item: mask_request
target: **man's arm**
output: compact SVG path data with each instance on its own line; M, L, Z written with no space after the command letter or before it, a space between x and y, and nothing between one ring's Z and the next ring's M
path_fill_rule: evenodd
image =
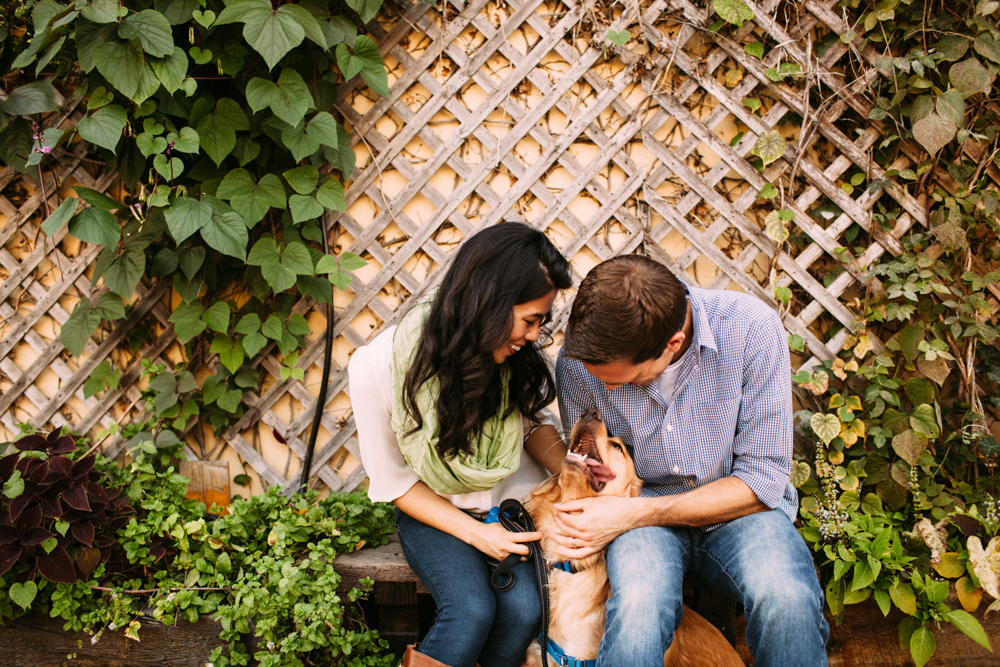
M791 463L792 427L790 371L787 348L780 321L774 314L751 327L744 364L743 381L744 390L733 445L734 459L732 475L681 494L648 498L591 498L557 505L560 534L553 536L563 557L581 558L602 549L623 531L646 526L679 526L702 527L724 522L776 507L783 496ZM578 548L572 549L574 537Z

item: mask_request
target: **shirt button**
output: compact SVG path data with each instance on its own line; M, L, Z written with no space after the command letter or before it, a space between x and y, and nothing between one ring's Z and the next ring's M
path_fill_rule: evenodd
M673 472L676 474L677 473L679 473L679 466L675 465L673 468Z
M667 430L665 431L671 432L673 429L673 425L668 423L665 428Z
M689 480L689 486L691 487L695 487L696 485L696 481L694 480Z

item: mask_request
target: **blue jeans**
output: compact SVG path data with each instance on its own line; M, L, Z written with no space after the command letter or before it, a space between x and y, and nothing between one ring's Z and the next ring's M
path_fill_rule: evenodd
M481 667L518 667L523 661L527 647L538 632L541 618L541 610L533 562L518 562L512 569L517 578L515 586L506 592L493 590L485 555L459 539L422 523L397 509L396 520L400 543L408 563L433 596L437 609L434 624L420 645L419 652L452 667L471 667L478 662Z
M778 509L742 517L707 533L699 529L654 527L640 528L622 534L609 545L607 557L612 596L606 604L607 626L598 654L598 667L660 667L683 613L682 580L685 574L701 579L719 591L742 602L747 620L747 642L757 667L815 667L828 665L825 648L830 629L823 615L824 597L818 582L810 552L787 516Z

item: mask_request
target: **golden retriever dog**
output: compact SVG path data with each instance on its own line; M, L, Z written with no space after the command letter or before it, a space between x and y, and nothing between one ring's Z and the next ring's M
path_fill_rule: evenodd
M536 529L543 532L542 549L550 566L563 559L556 552L556 543L548 536L556 530L554 503L601 495L625 497L638 497L642 485L630 455L620 439L610 436L597 410L585 410L571 433L569 450L560 472L533 490L525 504ZM611 595L604 553L597 553L585 558L570 561L572 572L552 568L549 575L550 619L548 635L567 655L583 660L596 659L605 626L605 604ZM664 667L743 667L743 663L719 630L685 605L682 621L664 658ZM524 665L541 665L541 648L536 640L529 648Z

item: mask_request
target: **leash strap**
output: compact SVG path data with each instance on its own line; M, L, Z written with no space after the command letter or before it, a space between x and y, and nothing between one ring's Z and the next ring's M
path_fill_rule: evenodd
M549 610L548 571L540 544L536 541L527 543L529 550L528 560L534 560L536 581L538 588L542 611L541 628L539 635L543 667L548 667L548 644ZM498 517L502 526L512 532L534 532L535 528L529 514L520 502L514 499L507 499L500 504ZM516 575L511 569L522 557L517 554L510 554L496 567L491 576L491 582L495 589L501 592L509 591L516 582Z

